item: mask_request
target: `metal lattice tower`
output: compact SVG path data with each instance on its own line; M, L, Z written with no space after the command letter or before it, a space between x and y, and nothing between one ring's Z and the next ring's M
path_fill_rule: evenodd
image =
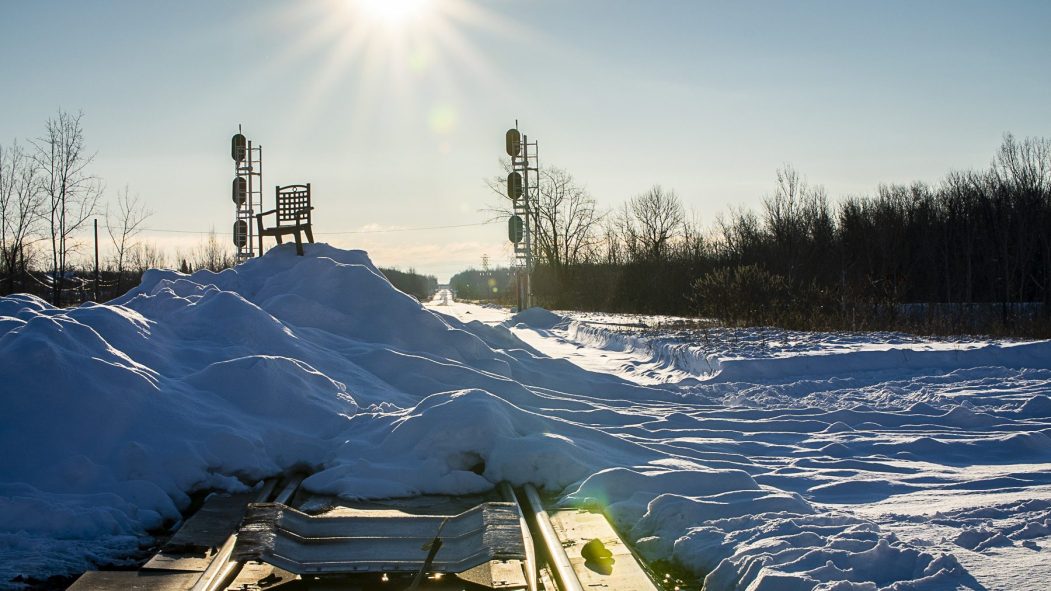
M519 281L519 309L525 309L532 306L531 274L534 267L533 244L536 220L534 214L537 210L539 202L539 179L538 146L537 142L530 143L527 136L520 133L517 126L509 130L505 136L506 151L511 158L511 172L508 177L508 196L512 199L514 216L509 220L509 238L514 245L514 251L518 269Z
M240 261L256 256L255 249L255 214L262 211L262 146L254 146L252 141L246 139L239 124L239 131L231 138L231 155L234 161L235 176L232 186L232 199L235 206L235 219L233 227L233 242L238 249L236 257Z

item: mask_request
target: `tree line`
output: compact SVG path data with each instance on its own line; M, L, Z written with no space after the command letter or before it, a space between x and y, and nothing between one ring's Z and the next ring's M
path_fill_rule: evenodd
M395 288L414 297L420 301L429 300L438 289L438 281L435 276L418 274L413 268L405 272L395 268L379 268L380 272L388 279Z
M461 272L451 277L449 285L457 298L462 300L491 301L506 303L511 303L516 293L513 287L514 275L511 269L505 268L499 268L478 270L473 268Z
M763 198L757 211L737 207L703 228L687 211L675 191L656 185L612 209L600 212L593 196L564 169L541 170L534 231L537 261L532 283L536 302L548 308L688 315L700 315L736 325L762 324L811 329L900 329L929 332L975 332L1047 336L1051 331L1051 139L1016 138L1008 133L987 169L949 172L939 183L881 184L873 194L831 200L823 187L811 184L789 165L777 171L773 192Z

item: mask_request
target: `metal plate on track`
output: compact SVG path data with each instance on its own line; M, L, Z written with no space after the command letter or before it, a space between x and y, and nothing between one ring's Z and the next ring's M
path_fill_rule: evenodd
M429 568L430 572L459 573L492 560L524 560L525 550L517 512L513 503L488 502L453 516L430 515L398 516L368 515L312 516L283 505L271 503L252 503L249 507L239 533L234 555L239 560L266 562L297 574L348 574L370 572L417 572L423 567L432 540L438 535L442 543Z
M156 570L194 572L202 572L206 570L217 552L223 545L231 534L236 531L244 515L245 510L253 495L249 493L235 495L217 494L208 497L203 505L178 531L142 569L147 570Z

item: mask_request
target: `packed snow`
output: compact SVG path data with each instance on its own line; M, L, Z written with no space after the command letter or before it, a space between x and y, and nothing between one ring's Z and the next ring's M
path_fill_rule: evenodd
M531 309L513 317L502 309L457 303L444 294L426 307L391 287L364 253L314 244L299 258L289 244L222 273L149 271L135 290L109 303L59 310L32 296L0 297L0 586L124 562L158 530L176 526L194 491L246 489L262 478L298 468L314 473L303 483L308 490L351 498L477 493L504 481L539 485L561 504L602 509L648 560L674 559L703 579L708 590L1045 589L1051 574L1051 343L940 342L882 334L832 335L753 331L624 331L618 323Z

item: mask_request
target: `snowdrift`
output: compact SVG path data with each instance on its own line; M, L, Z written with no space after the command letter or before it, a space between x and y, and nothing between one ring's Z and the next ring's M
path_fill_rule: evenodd
M763 328L743 329L710 329L686 339L681 336L649 337L612 330L586 322L561 317L547 312L554 318L546 318L541 326L524 323L534 328L565 327L569 340L593 347L622 352L633 352L646 357L646 362L655 368L676 370L692 378L727 382L742 381L775 381L815 375L848 376L871 372L899 372L931 369L948 370L987 366L1035 369L1051 369L1051 342L927 342L901 335L887 335L898 338L874 342L870 333L844 338L844 334L807 333L807 341L792 343L783 341L804 333ZM726 346L727 339L719 333L736 330L733 346ZM697 340L715 341L708 346L695 344Z
M840 581L865 590L904 581L941 588L968 583L969 575L953 558L908 546L869 522L819 509L809 497L821 498L824 479L772 472L749 459L748 449L789 456L792 462L835 461L853 453L873 454L877 442L848 440L852 430L883 415L822 412L763 418L797 428L780 431L776 442L748 441L762 421L734 410L713 413L715 399L727 393L641 386L541 355L503 328L459 321L430 311L389 284L364 253L313 243L300 258L288 244L222 273L149 271L135 290L112 302L59 310L30 295L0 298L0 578L0 586L17 586L13 578L66 574L125 559L155 530L173 526L195 490L241 490L264 477L305 466L315 473L303 483L310 490L353 498L472 493L489 489L502 480L539 485L566 503L602 507L650 558L676 558L708 580L710 589L783 589L788 579L799 589ZM1006 405L993 421L1012 421L1016 412L1044 413L1048 402L1035 399ZM1010 444L1036 457L1050 457L1046 434ZM519 321L550 325L552 317L531 309ZM951 420L983 422L983 416L960 415Z

